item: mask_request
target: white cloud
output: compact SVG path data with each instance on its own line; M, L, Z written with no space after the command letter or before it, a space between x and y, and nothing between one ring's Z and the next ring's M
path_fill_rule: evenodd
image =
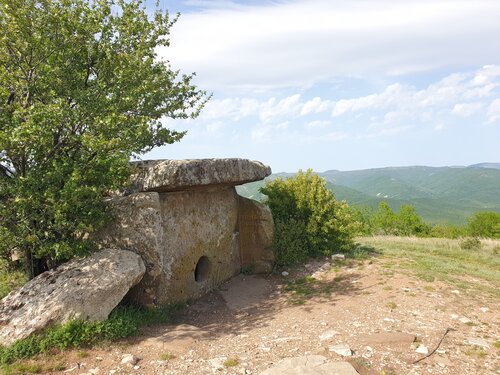
M273 97L266 102L262 104L261 103L259 115L261 119L265 122L269 121L276 117L285 116L293 116L298 114L302 106L299 94L295 94L284 98L278 101L277 99Z
M327 110L332 106L332 102L329 100L323 100L319 97L314 97L313 99L306 102L303 106L300 113L302 115L307 115L313 113L318 113L323 112Z
M473 102L475 103L459 103L455 104L452 110L452 113L459 116L464 117L468 117L474 114L484 107L483 103L477 102Z
M221 122L213 122L206 125L206 131L210 134L215 134L219 132L223 127L223 123Z
M500 120L500 98L498 98L493 101L489 106L487 115L488 117L488 122L491 123L495 122L499 120Z
M500 66L486 66L473 72L452 74L434 83L429 84L426 88L419 90L411 86L407 86L397 83L388 86L380 92L359 97L339 100L333 106L332 117L346 116L351 113L358 114L385 111L383 122L386 125L408 123L413 123L417 120L422 123L429 123L435 121L437 117L444 116L449 113L465 118L477 114L488 105L492 98L500 96ZM488 113L490 123L496 119L496 107L497 99L490 106ZM376 116L370 122L377 123Z
M353 0L348 2L340 0L284 0L262 5L245 5L222 1L198 1L196 5L207 8L183 14L171 33L172 46L158 53L174 65L187 72L198 71L197 83L213 91L220 88L257 89L283 87L308 87L317 82L348 75L366 76L422 72L451 67L480 66L486 62L500 62L500 50L497 45L500 32L499 12L500 4L499 0L424 0L416 2L389 0ZM480 84L489 77L477 76L476 81Z
M331 125L331 121L325 120L316 120L308 122L305 125L306 128L311 128L309 129L316 128L323 128L327 127Z

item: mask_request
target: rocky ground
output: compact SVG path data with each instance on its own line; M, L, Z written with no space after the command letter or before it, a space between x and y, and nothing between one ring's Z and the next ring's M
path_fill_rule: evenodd
M324 260L307 264L283 274L264 277L249 275L240 275L212 293L182 310L171 325L151 327L143 331L141 336L106 347L84 351L62 353L65 368L62 374L258 374L274 366L284 358L291 357L321 355L331 362L348 361L362 374L500 374L500 308L500 301L491 295L467 292L437 281L427 282L394 267L387 267L383 259L375 259L346 263L342 261ZM39 359L48 362L62 359L56 356ZM429 354L428 358L417 361Z

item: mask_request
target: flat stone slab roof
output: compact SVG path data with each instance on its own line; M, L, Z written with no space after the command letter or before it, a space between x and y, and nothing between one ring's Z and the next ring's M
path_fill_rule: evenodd
M271 168L257 161L253 161L246 159L231 158L227 159L195 159L173 160L150 160L131 163L137 168L132 177L132 186L128 189L129 193L144 191L142 192L151 191L162 192L184 190L192 188L222 185L231 186L242 184L263 179L271 174Z

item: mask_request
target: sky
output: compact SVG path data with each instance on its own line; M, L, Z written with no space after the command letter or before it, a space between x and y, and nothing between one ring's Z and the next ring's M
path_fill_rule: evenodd
M290 172L310 168L319 172L333 169L352 170L393 166L423 165L434 166L468 165L481 162L500 162L500 1L496 0L241 0L160 0L160 6L181 15L170 33L171 46L158 51L158 57L169 61L173 68L187 74L196 72L195 85L213 95L199 117L193 120L163 120L165 127L189 131L181 142L158 148L142 157L175 159L236 157L258 160L272 167L273 172ZM152 9L154 0L147 0L146 5Z

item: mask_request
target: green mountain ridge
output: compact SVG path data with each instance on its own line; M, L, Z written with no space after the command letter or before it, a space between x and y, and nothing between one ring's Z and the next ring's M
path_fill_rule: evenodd
M386 201L394 210L398 210L401 205L408 204L415 206L416 210L428 223L445 223L464 224L469 216L479 211L493 211L500 212L500 169L488 167L497 163L483 163L468 167L427 167L423 166L403 167L393 167L353 171L345 171L331 170L318 174L327 180L328 186L334 193L339 200L346 200L350 205L370 207L376 208L381 201ZM265 198L258 190L265 183L260 181L238 187L239 194L259 200ZM278 173L266 178L271 179L279 177L285 178L294 175L290 173ZM487 167L478 167L485 164Z

